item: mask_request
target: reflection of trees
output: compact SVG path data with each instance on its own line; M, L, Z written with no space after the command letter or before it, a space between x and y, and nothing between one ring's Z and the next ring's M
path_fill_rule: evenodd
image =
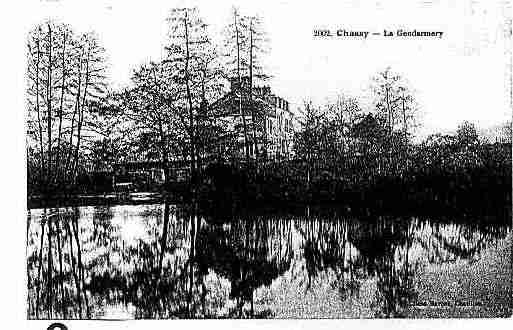
M36 318L65 318L69 317L80 318L89 316L89 305L84 283L84 266L82 262L81 244L79 238L78 209L43 209L39 226L33 226L32 233L29 233L30 242L36 242L28 252L28 261L27 268L29 279L29 315ZM74 310L74 306L78 306L78 310Z
M291 246L290 224L285 221L262 221L258 219L235 221L228 226L210 225L202 221L192 212L178 214L170 220L169 205L164 205L164 221L154 235L155 239L149 242L140 241L136 248L132 248L135 269L132 273L123 275L128 279L128 285L120 279L112 280L106 287L111 289L118 286L123 295L136 308L136 318L203 317L215 317L218 309L223 308L219 304L219 300L206 284L206 276L212 272L230 281L231 287L229 298L235 299L238 315L242 317L244 304L249 302L253 314L253 293L256 288L269 284L289 268L292 251ZM98 282L106 282L104 278Z
M342 300L359 294L362 282L368 280L376 283L375 307L379 316L399 316L415 298L413 279L419 266L419 258L426 257L431 262L443 262L458 258L469 259L498 238L504 238L509 229L505 227L473 224L435 223L416 219L374 218L359 220L324 216L292 220L280 217L263 217L249 216L222 224L211 224L198 217L196 208L180 209L167 204L161 206L145 207L119 211L109 207L54 209L41 210L41 215L30 214L28 226L27 267L29 295L28 308L29 318L97 318L115 305L137 318L164 318L183 317L192 318L229 316L238 317L255 316L254 301L255 291L290 271L292 276L298 276L293 262L304 260L305 268L299 270L301 276L308 276L307 293L314 280L329 281L332 288L338 288ZM139 224L134 235L126 228L135 223Z
M458 259L470 259L477 255L492 242L498 242L499 239L505 238L509 227L502 225L481 224L476 222L472 222L464 225L453 223L433 223L417 221L417 233L414 239L422 246L424 250L428 252L428 258L431 263L441 263L451 261Z
M377 306L385 316L396 316L399 309L404 308L413 295L412 284L412 273L410 269L409 251L411 244L411 231L408 226L408 222L396 220L370 219L359 221L335 218L331 220L319 219L311 219L304 222L297 222L296 226L303 239L303 248L308 278L307 291L311 284L312 278L316 277L318 273L330 269L335 272L335 284L339 289L342 299L358 294L362 279L367 278L376 278L377 289L376 300Z
M308 279L307 290L311 287L312 281L319 273L330 269L335 272L336 279L339 290L342 296L351 295L357 290L359 284L355 275L352 251L348 241L348 235L349 223L346 221L315 218L302 222L296 221L296 229L302 237L303 241L303 254L306 265Z
M473 224L451 224L435 223L413 219L389 218L381 217L357 220L342 219L324 216L320 218L310 217L304 221L296 221L295 226L302 239L302 248L308 279L307 290L310 288L312 281L322 273L330 270L335 273L334 286L338 287L343 300L358 293L362 279L375 279L377 287L374 306L377 311L376 316L395 317L401 316L416 297L413 279L420 266L418 253L411 255L414 245L422 247L430 262L453 260L457 258L471 258L492 242L505 237L508 228L502 228Z
M350 241L358 249L359 254L357 263L362 266L366 276L375 278L377 287L375 304L379 311L377 316L397 317L413 297L412 274L410 269L409 251L411 246L411 233L408 220L378 218L354 223L349 234Z
M236 300L236 311L242 317L244 305L249 302L252 315L254 290L263 285L268 285L289 268L292 253L290 223L284 220L249 219L234 221L228 226L210 225L198 218L193 210L177 210L165 203L162 212L143 212L142 218L129 221L148 222L147 233L132 240L123 237L122 232L126 224L113 224L113 214L110 208L95 207L90 217L87 212L82 214L76 209L44 211L40 226L32 226L29 257L29 289L33 296L29 300L29 315L38 318L85 318L101 316L102 310L110 306L132 306L136 318L157 318L218 316L218 310L227 301L219 302L218 292L213 292L206 281L207 275L214 273L230 282L231 288L228 298ZM87 264L83 263L87 254Z
M264 285L270 285L272 281L282 275L289 269L292 258L292 244L291 221L277 219L248 218L234 221L228 226L216 225L204 226L199 234L198 241L199 246L197 260L201 274L206 275L209 270L213 270L217 274L229 280L231 284L230 297L236 300L236 311L239 317L243 316L243 308L246 303L250 304L250 315L254 316L254 291Z
M117 303L122 302L125 306L130 305L135 307L135 318L160 318L183 317L189 316L188 286L186 270L191 258L185 253L186 241L192 241L187 229L195 227L189 222L176 216L170 205L166 203L162 214L158 212L148 212L144 215L150 223L150 229L148 233L149 239L138 239L132 242L123 242L123 259L120 265L113 265L114 272L106 273L92 278L91 284L98 296L109 296L111 292L115 300L109 303ZM140 221L138 218L131 221Z

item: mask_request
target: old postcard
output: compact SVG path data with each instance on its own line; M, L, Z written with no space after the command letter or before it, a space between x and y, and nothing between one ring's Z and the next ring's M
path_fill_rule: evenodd
M16 218L24 224L25 239L26 319L43 321L36 327L58 329L90 328L84 320L255 319L510 318L513 312L512 289L511 46L511 7L509 1L357 1L76 1L56 0L31 3L24 32L24 113L26 212ZM174 326L167 320L158 327Z

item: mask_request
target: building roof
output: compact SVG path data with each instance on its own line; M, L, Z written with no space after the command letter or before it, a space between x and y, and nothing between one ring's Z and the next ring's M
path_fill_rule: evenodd
M247 77L242 81L242 86L247 88L239 88L239 84L234 78L231 81L230 91L211 105L213 109L221 110L221 115L239 115L239 99L240 91L246 95L242 95L242 108L246 116L251 114L250 109L250 100L247 91L249 83L247 83ZM267 115L272 116L276 116L276 110L280 109L287 112L291 115L293 115L289 107L289 102L282 98L271 93L271 88L268 86L253 87L253 104L258 112L267 111Z

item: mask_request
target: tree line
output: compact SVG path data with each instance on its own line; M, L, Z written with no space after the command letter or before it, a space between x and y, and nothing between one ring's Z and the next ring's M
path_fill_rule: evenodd
M477 168L508 168L510 163L511 123L507 121L495 129L495 141L481 135L474 123L463 120L453 134L432 134L419 141L415 134L418 127L422 124L420 110L413 93L404 78L387 68L373 78L372 93L373 101L366 109L359 98L342 94L320 106L308 101L304 101L302 118L294 137L294 146L296 166L304 171L302 175L309 183L313 176L321 177L323 173L333 178L343 178L363 181L388 176L406 177L417 173L448 172L452 173L470 171Z
M420 212L421 207L427 212L461 212L490 214L496 212L503 216L510 212L511 194L511 121L497 126L491 138L479 133L475 124L463 120L453 134L434 133L421 140L416 135L417 128L422 124L421 113L413 90L402 76L387 68L372 79L371 100L365 107L362 99L342 94L322 105L315 105L310 100L303 103L303 116L294 138L295 160L281 173L288 173L288 179L280 181L281 189L289 192L286 198L291 200L316 201L341 201L362 206L364 213L367 207L376 208L382 211Z

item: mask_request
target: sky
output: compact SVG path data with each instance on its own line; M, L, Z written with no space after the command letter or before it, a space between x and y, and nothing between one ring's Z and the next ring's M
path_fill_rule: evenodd
M480 129L494 126L511 119L511 46L511 38L507 37L508 28L505 22L511 17L505 1L500 0L407 0L374 1L352 0L326 1L261 0L257 1L176 1L170 0L140 1L106 0L38 0L31 4L26 26L27 30L45 18L51 17L70 24L78 31L94 30L98 33L109 58L111 81L115 87L128 84L132 69L149 60L158 60L162 55L167 31L165 19L172 7L197 6L214 39L219 37L224 26L230 21L231 6L237 6L243 15L258 14L263 18L265 29L270 39L270 51L266 54L265 65L273 77L268 83L276 94L290 101L292 109L297 109L307 98L319 104L342 93L360 97L367 108L369 97L368 89L372 76L389 66L404 77L414 89L421 112L422 126L416 134L423 136L437 132L452 133L463 120L474 122ZM380 32L384 29L427 30L444 31L443 39L385 39L381 37L370 37L366 40L336 39L321 39L313 37L313 30L324 28Z

